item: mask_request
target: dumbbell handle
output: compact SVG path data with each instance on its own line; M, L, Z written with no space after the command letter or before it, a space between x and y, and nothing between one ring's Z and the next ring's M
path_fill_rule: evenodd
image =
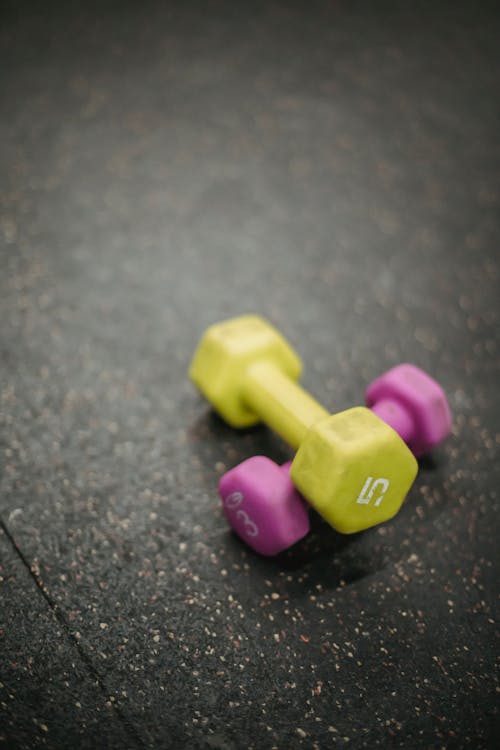
M270 362L260 362L250 366L243 383L243 399L250 409L259 415L262 421L275 431L293 448L297 449L312 425L331 415L320 404L299 385ZM371 410L386 423L395 430L404 442L408 443L414 433L415 425L411 412L394 399L384 398L372 405Z
M249 367L242 385L242 397L247 406L260 417L262 421L270 427L284 439L291 447L297 450L309 428L319 420L327 418L331 415L311 396L299 385L270 362L262 361L254 364Z

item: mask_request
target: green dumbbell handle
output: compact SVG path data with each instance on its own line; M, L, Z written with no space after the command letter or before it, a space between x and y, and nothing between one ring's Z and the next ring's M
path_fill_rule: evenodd
M297 450L311 426L320 420L328 417L329 413L311 396L299 385L285 374L271 362L263 361L251 365L246 373L242 386L242 397L248 408L257 414L263 422L275 431L293 448Z

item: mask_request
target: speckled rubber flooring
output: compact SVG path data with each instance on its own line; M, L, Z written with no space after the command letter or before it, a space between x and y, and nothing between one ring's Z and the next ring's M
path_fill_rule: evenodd
M0 13L0 745L9 748L218 749L373 748L494 748L498 723L497 706L500 394L500 278L499 19L493 3L284 2L2 3ZM217 419L187 380L187 366L201 333L212 322L250 310L265 315L288 337L305 361L304 383L332 412L362 402L365 383L400 360L423 366L445 386L454 415L454 434L425 461L401 513L390 523L351 537L340 537L314 515L311 536L276 559L258 558L229 532L219 506L216 485L221 472L256 452L285 461L289 449L263 427L237 434Z

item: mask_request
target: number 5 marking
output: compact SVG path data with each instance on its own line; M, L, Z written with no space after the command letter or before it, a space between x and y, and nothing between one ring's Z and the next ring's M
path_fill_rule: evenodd
M372 499L377 488L380 488L380 494L377 500L375 501L374 506L378 507L382 501L389 486L389 480L382 478L373 479L370 475L366 480L360 493L355 503L364 504L368 504Z

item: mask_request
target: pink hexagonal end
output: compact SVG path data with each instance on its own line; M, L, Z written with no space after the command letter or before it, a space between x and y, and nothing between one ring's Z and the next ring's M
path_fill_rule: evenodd
M439 384L420 368L410 364L400 364L378 378L369 385L365 392L366 404L384 419L384 410L376 408L378 404L385 403L385 412L388 422L402 437L416 456L420 456L442 441L451 431L452 421L450 409L445 393ZM390 401L395 403L391 412Z
M225 515L234 531L251 547L258 553L268 556L276 555L294 544L307 534L310 528L307 504L296 490L289 476L288 467L280 467L265 456L255 456L243 462L225 474L219 482L219 490Z

